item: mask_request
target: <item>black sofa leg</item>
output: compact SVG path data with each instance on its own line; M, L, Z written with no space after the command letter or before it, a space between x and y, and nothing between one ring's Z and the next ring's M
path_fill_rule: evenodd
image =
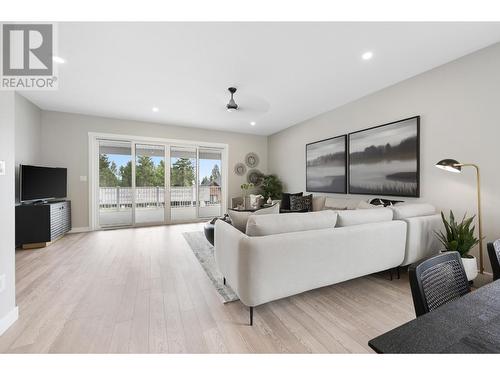
M226 279L227 278L223 277L223 284L226 285Z
M250 324L248 325L253 326L253 307L249 307L250 320Z
M389 269L390 277L391 282L393 280L392 269Z
M397 279L400 279L400 268L398 265L397 270Z

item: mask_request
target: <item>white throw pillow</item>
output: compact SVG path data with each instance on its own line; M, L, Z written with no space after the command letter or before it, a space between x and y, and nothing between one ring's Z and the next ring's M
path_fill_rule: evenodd
M420 216L424 216L433 215L437 212L433 205L425 203L407 203L403 204L400 204L389 207L394 211L394 220L408 218Z
M381 222L388 221L392 221L393 217L393 211L389 208L373 208L371 209L353 210L339 211L338 214L337 227L341 227L371 223Z
M322 211L325 207L325 203L326 197L324 196L313 196L312 201L312 210L313 212L318 211Z
M366 209L379 208L383 208L383 206L379 205L381 206L374 205L365 201L360 201L356 209Z
M342 198L326 197L325 204L325 209L332 209L336 210L343 209L352 210L356 209L361 199Z
M273 206L264 208L253 212L251 211L241 211L229 209L228 212L230 218L233 226L242 232L245 233L247 222L250 216L255 215L260 215L279 214L279 203L275 203Z
M246 232L247 236L263 236L282 233L305 231L320 229L334 228L337 220L337 213L333 211L317 211L319 212L296 213L289 213L276 215L250 216L247 223Z

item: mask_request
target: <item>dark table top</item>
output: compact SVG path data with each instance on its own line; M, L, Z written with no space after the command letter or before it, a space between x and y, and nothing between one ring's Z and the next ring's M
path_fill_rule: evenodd
M500 279L471 292L464 296L422 316L371 340L368 345L378 353L500 353Z

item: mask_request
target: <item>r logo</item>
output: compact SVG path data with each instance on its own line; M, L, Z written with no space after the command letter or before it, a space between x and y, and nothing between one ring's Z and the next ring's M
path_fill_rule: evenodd
M3 38L3 76L53 76L53 26L50 24L4 24L2 32Z

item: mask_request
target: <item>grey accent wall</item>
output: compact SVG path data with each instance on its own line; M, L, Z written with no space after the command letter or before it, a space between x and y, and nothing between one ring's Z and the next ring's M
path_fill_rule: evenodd
M19 165L24 164L37 165L41 163L41 110L29 100L16 93L15 98L15 164L16 176L15 180L16 184L15 189L16 199L16 203L19 203Z
M44 164L54 166L68 167L68 196L72 201L73 227L89 227L88 207L89 201L88 190L88 182L80 182L80 176L88 176L88 132L96 132L142 136L207 142L224 143L229 145L229 177L228 182L229 198L241 195L240 185L247 180L243 177L236 176L233 172L233 167L235 163L244 161L244 156L249 152L256 152L260 158L260 164L258 168L263 172L267 172L267 137L176 126L106 118L58 112L42 111L41 119L42 133L41 131L42 159Z
M315 141L416 115L421 115L421 196L419 200L432 203L442 210L453 209L459 215L476 213L476 186L475 173L472 168L464 169L462 174L447 173L434 167L435 162L448 157L463 162L477 163L482 171L483 227L488 241L500 237L500 172L498 151L500 139L499 107L500 103L500 43L492 46L412 78L284 130L269 137L269 170L279 175L285 181L287 192L303 191L305 187L305 144ZM485 253L485 265L489 268L488 258Z
M15 229L14 202L15 198L14 186L15 176L14 160L15 150L15 96L13 92L0 91L0 160L6 161L6 174L0 177L0 276L5 275L6 279L5 290L0 293L0 322L10 313L15 309Z

